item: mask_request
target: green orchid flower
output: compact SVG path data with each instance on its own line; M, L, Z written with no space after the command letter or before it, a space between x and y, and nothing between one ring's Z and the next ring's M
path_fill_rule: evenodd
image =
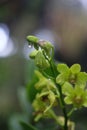
M35 100L33 102L32 106L33 106L35 111L37 111L35 112L39 114L35 117L35 119L36 121L40 119L40 118L45 116L49 116L49 109L51 109L55 103L56 101L56 95L51 91L42 91L42 92L37 94Z
M65 64L58 64L57 69L60 74L57 76L56 81L58 84L63 85L66 81L73 85L76 85L85 87L87 80L87 73L85 72L81 72L81 66L79 64L75 64L70 67L70 68Z
M38 93L37 92L35 100L33 102L32 106L33 106L35 111L44 111L45 110L45 106L43 102L40 98L40 94Z
M63 95L64 94L65 95L65 99L64 99L66 104L74 104L72 105L76 108L81 108L82 106L87 107L87 90L82 88L78 86L73 87L72 85L67 82L62 86Z
M39 80L35 85L35 88L39 90L41 90L45 88L46 89L55 91L57 89L54 83L51 79L48 79L42 75L39 71L36 70L35 73Z
M41 99L45 104L46 105L46 109L44 110L44 114L46 112L52 107L56 100L56 95L50 90L48 91L42 91L39 96L40 99L41 97Z
M41 101L39 97L39 94L37 94L35 99L34 100L32 104L33 107L35 112L34 113L35 119L33 120L37 121L41 118L43 117L43 111L45 110L45 106L44 102Z

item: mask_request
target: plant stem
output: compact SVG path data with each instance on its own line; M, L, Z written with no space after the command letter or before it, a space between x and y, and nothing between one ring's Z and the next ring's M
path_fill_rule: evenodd
M68 118L67 113L64 100L63 98L61 86L57 84L56 84L58 89L60 94L60 100L61 106L64 116L65 119L64 124L64 130L68 130L68 124L67 126ZM55 78L55 83L56 83L56 79L57 73L55 70L56 70L55 67L55 65L53 61L51 59L50 64L51 68Z
M63 98L61 86L57 85L60 93L60 98L62 106L62 108L61 106L64 116L65 119L64 124L64 130L68 130L68 128L67 124L68 118L66 110L65 103Z
M61 106L64 116L65 119L64 124L64 130L68 130L68 124L67 126L68 118L67 113L64 100L63 98L61 86L57 84L56 84L59 91L60 95L60 102ZM56 78L58 74L56 67L56 65L54 63L53 59L48 60L50 59L45 55L44 51L43 53L45 57L48 61L50 65L52 72L54 76L54 82L56 83ZM52 56L52 58L53 58L53 57Z

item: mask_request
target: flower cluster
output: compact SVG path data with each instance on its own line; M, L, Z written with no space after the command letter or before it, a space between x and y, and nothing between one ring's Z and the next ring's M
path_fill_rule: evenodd
M47 113L49 117L49 108L50 110L53 106L57 105L57 103L56 98L60 96L57 94L56 93L56 87L53 81L49 79L46 79L39 71L35 71L35 73L37 76L39 80L35 85L35 87L38 91L38 94L37 92L36 97L34 101L33 100L33 104L32 104L36 112L37 113L38 111L38 115L36 115L35 121L36 119L36 121L40 119L38 118L40 118L47 115Z
M61 85L64 96L65 94L65 99L64 99L66 104L73 104L74 107L78 108L83 107L81 106L87 107L87 92L86 87L87 77L87 73L85 72L81 72L81 68L79 64L75 64L70 67L70 68L65 64L58 64L57 69L60 74L57 76L56 81L57 83Z
M27 36L27 41L30 43L28 44L32 46L33 45L35 49L32 53L31 51L30 58L35 59L35 64L38 68L43 70L50 67L50 65L47 59L49 59L50 61L52 54L53 56L53 47L51 43L47 41L41 40L40 41L37 37L33 36Z
M29 45L33 45L35 49L32 53L31 51L30 58L35 60L35 64L39 70L36 70L35 73L38 79L38 81L34 86L38 91L34 100L33 101L32 105L35 111L35 121L38 121L40 118L45 117L53 117L51 118L55 119L56 123L62 127L63 127L64 130L69 130L67 129L74 130L75 128L75 124L68 119L72 112L72 110L83 107L87 107L87 91L86 87L87 79L87 73L85 72L81 72L81 67L79 64L75 64L70 67L69 67L65 64L60 64L60 62L57 66L53 58L54 52L53 47L51 43L47 41L41 40L34 36L29 36L28 35L27 40L29 43ZM53 110L52 108L56 105L60 105L64 115L64 117L57 116ZM72 106L72 108L68 113L65 106L68 105L71 104Z

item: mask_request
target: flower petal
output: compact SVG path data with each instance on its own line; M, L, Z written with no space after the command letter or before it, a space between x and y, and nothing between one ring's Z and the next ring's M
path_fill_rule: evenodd
M63 84L65 85L62 86L62 90L64 95L68 95L72 94L74 89L70 83L67 82Z
M83 72L79 72L81 73L78 73L77 78L77 85L81 86L82 85L85 87L87 80L87 73Z
M70 67L71 72L75 74L80 72L81 68L82 67L78 64L75 64Z
M84 97L85 95L85 100L83 106L86 107L87 107L87 91L86 89L85 93Z
M69 67L65 64L58 64L57 68L58 72L63 73L69 70Z
M87 107L87 100L86 100L83 105L85 107Z
M68 81L69 73L70 72L64 72L66 73L62 73L58 75L56 79L56 83L61 84L59 85L63 85L64 82Z
M55 101L55 94L51 91L49 91L48 100L49 98L50 104L46 109L44 112L45 113L46 112L51 108Z
M56 79L56 83L60 84L61 85L65 82L65 78L64 74L59 74Z
M47 79L37 70L34 71L36 76L40 79L42 78Z
M64 98L65 103L68 104L72 104L71 98L68 96Z
M47 79L43 79L39 80L35 85L35 88L38 89L38 90L43 88L46 87L47 83Z

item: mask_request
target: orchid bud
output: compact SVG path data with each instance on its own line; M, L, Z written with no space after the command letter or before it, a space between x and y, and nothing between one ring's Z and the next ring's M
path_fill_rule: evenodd
M35 49L38 49L39 47L38 43L39 39L35 36L29 35L31 36L27 36L27 40L29 43L29 45L33 45Z
M52 44L50 42L43 40L39 40L38 44L40 45L42 49L44 49L47 55L50 56L51 53L53 48Z
M35 50L34 51L30 53L29 57L32 59L35 59L35 55L36 56L38 52L39 51Z
M45 69L49 67L51 65L49 63L45 58L42 52L40 51L39 50L35 58L35 62L36 66L40 68L41 69Z

